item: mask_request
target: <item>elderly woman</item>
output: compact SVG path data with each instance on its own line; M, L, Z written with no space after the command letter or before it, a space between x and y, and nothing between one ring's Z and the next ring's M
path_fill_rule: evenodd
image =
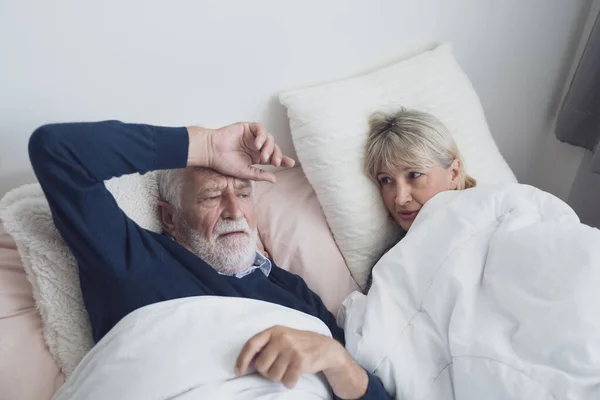
M448 190L462 190L476 186L476 180L466 174L464 162L457 146L446 126L434 116L424 112L402 108L397 112L388 114L384 113L374 113L370 119L370 130L368 135L365 162L366 172L378 185L390 218L395 221L406 234L424 204L438 193ZM369 292L372 282L372 275L370 275L364 292Z
M573 211L560 200L531 186L514 184L487 185L467 191L455 192L475 187L475 180L468 175L459 151L447 128L433 116L423 112L402 109L392 114L377 113L371 117L365 159L366 172L378 185L389 215L408 234L382 257L373 269L372 282L368 295L355 292L346 299L340 313L340 323L345 328L347 348L354 359L381 379L387 391L396 398L459 399L600 399L600 295L597 290L600 280L600 231L581 224ZM418 226L411 227L420 212ZM431 200L431 207L421 208Z
M408 231L422 206L431 198L442 191L467 189L475 186L476 181L466 174L464 163L456 144L447 128L436 118L430 114L414 110L403 109L392 114L376 113L370 119L370 131L368 136L365 163L367 174L379 185L384 202L391 218L397 222L404 231Z

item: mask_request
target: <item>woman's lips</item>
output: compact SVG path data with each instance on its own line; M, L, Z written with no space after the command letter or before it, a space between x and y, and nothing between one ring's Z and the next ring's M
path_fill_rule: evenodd
M419 211L417 210L415 211L407 211L399 212L397 213L400 219L408 221L414 220Z

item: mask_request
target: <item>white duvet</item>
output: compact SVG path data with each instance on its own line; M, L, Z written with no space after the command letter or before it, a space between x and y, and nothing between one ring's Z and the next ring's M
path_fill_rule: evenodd
M66 383L55 395L54 400L74 399L97 400L208 399L245 399L318 400L332 398L323 376L312 374L303 375L295 389L289 390L279 383L270 382L254 372L242 377L236 377L234 371L236 359L246 341L256 334L275 325L283 325L297 329L308 330L330 336L330 331L322 321L303 313L274 304L248 299L204 296L167 301L144 307L133 312L120 321L83 359Z
M367 297L355 292L346 301L339 317L346 331L347 347L356 360L380 378L388 391L399 400L470 400L521 399L525 400L600 399L600 231L581 224L572 210L557 198L531 187L514 184L443 193L433 198L421 211L407 235L379 261L373 271L373 284Z

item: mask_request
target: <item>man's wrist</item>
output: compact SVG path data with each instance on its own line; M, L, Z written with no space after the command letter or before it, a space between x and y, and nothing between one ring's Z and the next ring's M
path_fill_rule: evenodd
M359 364L354 361L350 355L340 343L335 343L341 348L341 352L336 354L332 363L332 367L328 368L323 371L329 383L337 397L344 399L359 399L365 395L368 388L369 378L367 373Z
M207 167L210 168L213 164L214 158L212 142L212 130L196 126L191 126L187 128L189 139L187 166Z

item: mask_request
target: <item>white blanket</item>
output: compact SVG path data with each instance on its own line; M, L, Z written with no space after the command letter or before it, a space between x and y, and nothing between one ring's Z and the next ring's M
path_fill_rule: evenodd
M373 284L368 296L355 293L346 300L340 319L346 331L347 347L356 360L382 379L386 389L399 400L432 400L451 399L466 400L521 399L525 400L600 399L600 231L581 224L573 211L557 198L529 186L513 184L442 193L426 204L406 236L379 261L373 272Z
M183 399L291 399L305 400L332 398L323 376L306 374L300 380L296 388L290 391L278 383L270 382L254 372L239 378L234 373L235 362L245 342L254 335L274 325L283 325L297 329L308 330L330 336L329 330L323 322L309 315L277 305L256 300L205 296L181 299L158 303L138 309L124 318L86 355L66 383L55 395L54 400L73 399L99 400L116 399L122 400Z

